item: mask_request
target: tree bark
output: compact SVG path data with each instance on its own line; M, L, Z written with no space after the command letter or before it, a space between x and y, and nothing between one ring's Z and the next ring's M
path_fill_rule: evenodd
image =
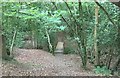
M0 8L1 9L0 12L1 13L0 18L0 59L2 56L2 25L1 27L2 23L2 12L3 10L1 5ZM0 1L0 3L1 3L1 2Z
M34 50L35 46L34 36L34 32L32 30L32 47Z
M10 57L13 57L13 49L16 36L17 32L16 29L15 29L12 41L10 48Z
M2 34L2 27L1 25L0 28L0 58L4 59L8 58L10 56L7 55L6 48L5 40L6 40L4 36ZM2 20L1 22L2 18L0 16L0 24L2 25ZM1 5L0 8L2 8ZM0 12L1 12L1 11L0 10ZM1 60L2 59L0 59L0 60Z
M6 42L5 44L6 40L5 36L2 35L1 38L2 36L1 42L2 40L2 47L1 45L2 49L2 59L10 59L8 57L10 56L7 55L6 46Z
M97 44L97 32L98 20L98 14L99 8L96 4L95 9L95 22L94 35L94 48L95 60L95 65L99 65L100 64L99 60L99 56Z
M2 35L0 35L0 59L2 56Z
M47 28L46 30L47 39L48 43L50 52L54 54L53 51L53 47L51 43L49 34Z
M85 29L86 31L85 25L83 19L78 19L81 20L82 20L83 24L83 26L78 26L77 29L79 30L77 35L79 36L80 42L81 43L78 43L80 50L81 48L81 54L80 52L81 56L80 54L82 61L83 66L86 70L87 62L87 56L86 43L86 33ZM83 14L82 3L81 4L80 0L79 1L79 6L78 4L79 8L79 18L84 18Z

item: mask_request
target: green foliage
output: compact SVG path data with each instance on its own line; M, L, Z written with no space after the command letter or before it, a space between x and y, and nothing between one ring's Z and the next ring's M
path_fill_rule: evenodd
M61 26L56 28L60 29L58 30L64 31L66 27L67 26Z
M57 46L55 46L57 42L56 33L60 31L64 31L67 32L67 36L70 36L70 38L74 38L73 40L79 43L74 47L78 46L75 48L72 46L67 45L64 50L64 53L67 54L74 53L76 49L77 50L79 45L79 51L82 55L81 56L82 58L86 58L88 50L89 50L91 54L90 53L92 59L90 60L94 61L93 48L94 44L94 39L95 13L95 6L94 8L95 3L91 3L83 2L82 5L82 10L79 9L79 3L77 2L71 2L67 3L69 7L69 8L68 8L64 2L60 3L58 2L55 3L57 7L57 10L56 8L51 2L45 3L39 2L35 3L29 2L11 2L5 3L7 2L1 4L2 6L2 23L3 35L6 36L6 46L8 49L10 48L13 37L14 32L16 29L17 33L14 44L14 46L19 47L24 47L24 36L27 34L29 34L29 36L33 36L35 41L37 42L37 46L38 48L48 50L48 46L46 33L45 31L47 30L50 37L50 41L53 47L55 48ZM117 45L115 44L119 44L119 36L118 27L113 26L113 25L109 20L104 12L100 9L99 12L99 17L98 21L99 21L97 32L97 41L98 45L97 46L100 51L101 54L106 56L107 55L102 52L103 48L108 49L112 47L113 47L115 51L112 51L115 53L111 53L117 55L119 52L115 46ZM120 13L119 8L118 8L110 3L109 2L107 3L101 3L102 7L103 6L110 16L110 18L114 21L117 26L120 26L119 17ZM95 70L95 72L99 74L100 73L107 75L109 75L110 71L105 67L99 68L101 67L97 67ZM83 59L83 63L87 60ZM69 9L71 10L71 14L69 10ZM118 41L116 41L117 39L118 37ZM106 54L109 54L109 50L108 53ZM101 56L99 57L102 58Z
M74 54L75 52L73 49L73 47L67 46L69 47L65 47L64 50L64 54Z
M94 72L97 74L101 74L106 76L107 74L107 76L110 75L111 75L111 70L110 70L105 66L102 67L98 66L94 69Z

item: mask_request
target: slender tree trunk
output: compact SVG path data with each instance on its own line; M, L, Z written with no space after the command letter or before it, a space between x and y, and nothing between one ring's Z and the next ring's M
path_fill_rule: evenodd
M0 36L0 45L1 43L0 48L0 59L2 56L2 36Z
M39 33L37 28L36 27L35 36L35 46L36 50L38 46L38 33ZM36 24L35 23L35 25L36 25Z
M32 47L33 49L37 48L37 31L36 22L34 25L34 21L30 20L29 22L31 29L31 36L32 34L31 39Z
M98 14L99 8L96 4L95 9L95 22L94 35L94 48L95 60L95 65L99 65L99 56L97 44L97 32L98 20Z
M112 55L114 51L112 50L112 46L111 48L110 46L109 51L106 61L107 59L106 64L106 65L109 70L111 63L112 59Z
M79 1L79 6L78 4L79 8L79 17L80 19L78 20L82 20L83 24L83 26L78 26L79 33L78 34L80 37L80 43L81 41L80 45L81 44L80 48L81 46L81 50L82 54L81 52L82 56L81 54L82 58L82 63L84 68L86 69L87 63L87 56L86 43L86 30L85 32L86 28L84 22L82 18L84 18L83 14L82 3L81 4L80 0Z
M0 71L2 71L2 36L0 34ZM2 73L0 73L0 77L2 77Z
M32 42L31 40L32 44L32 47L34 50L35 46L35 36L34 38L35 34L33 30L32 31Z
M83 67L86 68L87 64L87 55L86 46L85 45L81 45L83 46Z
M16 36L17 32L17 30L15 29L12 41L10 48L10 57L13 57L13 49Z
M0 59L2 56L2 30L0 26Z
M49 34L46 28L46 33L47 37L48 41L47 39L49 46L49 48L50 52L54 54L53 52L53 48L51 43Z

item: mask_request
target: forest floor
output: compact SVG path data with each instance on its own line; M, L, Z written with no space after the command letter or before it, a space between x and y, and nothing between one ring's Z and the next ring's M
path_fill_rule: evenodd
M15 53L15 60L11 61L2 61L2 75L5 76L95 76L95 75L92 70L82 70L84 69L81 67L81 63L80 56L72 54L62 55L58 55L54 56L51 54L47 52L42 50L28 49L17 49ZM89 69L92 69L92 65L88 65L89 67Z

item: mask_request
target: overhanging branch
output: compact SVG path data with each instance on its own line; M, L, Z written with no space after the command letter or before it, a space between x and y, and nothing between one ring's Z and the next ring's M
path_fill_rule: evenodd
M105 8L100 5L97 0L94 0L97 5L102 9L107 16L110 22L115 26L116 26L112 19L110 17L108 13L105 9Z

